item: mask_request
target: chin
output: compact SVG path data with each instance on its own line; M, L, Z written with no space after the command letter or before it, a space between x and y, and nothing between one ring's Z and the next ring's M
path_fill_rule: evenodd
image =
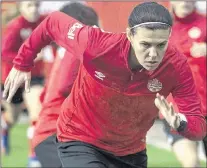
M34 18L30 18L29 21L33 23L33 22L37 22L39 18L40 17L32 17Z
M143 67L148 71L155 71L153 70L157 69L157 67L153 67L145 66Z
M31 23L33 23L37 21L37 19L31 18L27 20Z

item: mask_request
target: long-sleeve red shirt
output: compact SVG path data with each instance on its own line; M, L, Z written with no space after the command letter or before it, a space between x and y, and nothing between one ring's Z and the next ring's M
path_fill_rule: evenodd
M2 49L1 53L2 57L2 68L1 66L2 74L2 80L3 84L10 71L13 65L12 62L14 58L17 54L19 49L22 44L29 36L36 27L44 20L45 16L41 16L38 20L37 22L33 22L33 23L27 21L23 16L20 16L14 19L7 25L6 30L3 35L2 44ZM41 61L39 61L35 63L35 66L33 70L32 71L32 76L38 77L42 77L43 75L43 62Z
M192 56L191 57L190 49L192 46L194 42L200 43L204 42L205 43L207 42L206 29L206 17L194 11L194 12L184 18L180 18L175 15L173 12L174 16L174 24L172 28L172 32L170 40L178 49L181 52L187 56L188 62L192 72L194 78L195 84L199 94L201 101L202 112L203 112L205 116L207 116L206 101L207 103L206 96L207 98L206 89L206 80L207 76L206 71L206 55L196 58Z
M57 55L48 80L45 87L44 86L45 92L44 99L42 103L42 109L39 115L39 116L35 130L32 146L35 147L41 142L51 135L56 133L56 125L58 117L60 113L61 106L66 97L68 96L71 90L73 84L77 76L78 71L80 62L76 57L69 52L65 51L65 49L61 48L62 49L58 49L58 55Z
M15 68L24 71L29 71L32 67L34 57L38 51L53 40L77 57L81 61L79 71L70 94L63 103L59 118L57 124L57 132L58 140L62 142L73 140L78 140L93 144L116 155L121 156L138 152L146 148L146 144L145 139L147 132L151 127L158 114L158 110L154 104L154 100L157 92L166 97L171 92L179 108L179 112L184 114L188 120L187 129L180 134L192 140L200 140L204 137L206 126L205 119L201 112L200 105L200 100L196 91L192 75L185 56L181 55L173 46L169 45L162 62L156 70L151 72L145 70L134 72L131 71L128 64L128 57L130 49L130 43L127 38L125 33L116 34L112 33L104 32L97 28L86 26L66 15L60 12L54 12L44 20L21 47L18 54L14 60Z

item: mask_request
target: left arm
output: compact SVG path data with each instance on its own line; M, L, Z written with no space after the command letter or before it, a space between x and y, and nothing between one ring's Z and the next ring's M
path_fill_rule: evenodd
M192 74L190 68L187 63L186 60L185 62L180 64L177 68L177 74L178 74L176 87L173 89L172 94L176 103L177 104L179 109L179 113L184 114L187 120L187 126L185 130L186 131L178 132L182 135L189 139L194 140L200 140L205 136L206 130L206 124L204 116L202 115L201 108L200 99L197 93Z
M176 80L176 84L172 91L172 94L177 105L179 110L179 112L175 112L172 103L168 103L168 101L162 96L157 93L155 100L155 104L156 106L159 110L170 126L174 129L181 135L191 140L202 140L206 133L206 124L205 119L201 112L201 107L200 100L195 87L194 82L190 68L185 60L185 62L184 62L180 59L176 67L177 73L176 71L177 77L174 79Z

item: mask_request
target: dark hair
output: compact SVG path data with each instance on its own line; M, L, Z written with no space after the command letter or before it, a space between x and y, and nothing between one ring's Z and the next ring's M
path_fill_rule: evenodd
M82 23L86 25L90 25L90 26L94 25L98 26L98 16L95 10L92 8L83 4L74 2L75 3L70 3L64 6L60 9L60 11L74 18Z
M136 33L135 28L132 28L135 26L142 23L151 22L161 22L166 24L161 24L153 23L145 25L140 25L140 27L142 27L153 30L160 29L167 29L173 25L172 17L171 16L168 10L163 6L155 2L146 2L136 6L131 13L128 19L128 25L131 30L132 35L134 35Z

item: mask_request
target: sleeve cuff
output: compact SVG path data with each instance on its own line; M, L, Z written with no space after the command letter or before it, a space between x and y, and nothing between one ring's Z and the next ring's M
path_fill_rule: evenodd
M178 133L179 132L180 134L180 132L184 132L187 128L187 122L188 124L187 119L184 114L178 113L179 118L180 116L181 121L180 122L180 126L176 129Z
M18 70L26 72L30 72L32 68L30 67L21 67L17 65L14 65L14 68Z
M177 113L182 121L183 121L187 122L187 119L185 115L181 113Z

